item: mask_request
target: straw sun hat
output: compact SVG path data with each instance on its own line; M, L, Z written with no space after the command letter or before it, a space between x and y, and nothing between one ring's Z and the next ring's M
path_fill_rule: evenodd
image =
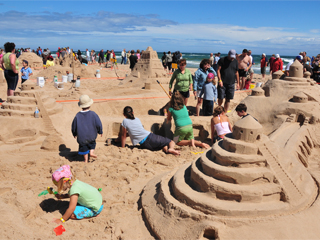
M78 105L80 106L78 107L85 108L89 107L93 104L93 100L87 95L81 95L79 99Z

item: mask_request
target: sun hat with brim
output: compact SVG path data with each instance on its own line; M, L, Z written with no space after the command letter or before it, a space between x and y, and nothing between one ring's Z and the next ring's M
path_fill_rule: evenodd
M52 174L52 180L55 185L57 185L57 183L58 183L60 179L71 180L72 176L71 169L70 171L70 166L68 165L63 165Z
M81 97L80 95L79 101L78 103L79 107L84 108L90 107L93 103L93 100L87 95L82 95Z

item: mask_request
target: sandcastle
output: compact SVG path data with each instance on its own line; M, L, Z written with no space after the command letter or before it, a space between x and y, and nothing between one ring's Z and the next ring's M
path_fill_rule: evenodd
M36 54L32 52L22 52L18 59L19 59L19 68L23 67L22 66L22 62L23 60L27 60L28 62L28 66L32 68L39 68L43 67L43 61L41 57L40 57Z
M155 51L149 46L143 53L131 73L121 84L129 84L135 87L145 87L145 89L149 89L153 88L157 84L156 80L160 80L162 82L168 82L167 74L162 65L159 59L156 51Z
M274 79L268 81L263 89L259 88L253 90L252 95L243 100L251 115L259 117L259 123L250 115L234 123L233 133L213 145L213 147L191 163L186 164L177 170L157 177L149 182L144 188L141 198L144 218L150 230L155 237L161 239L215 239L227 232L229 228L240 223L249 224L253 221L273 221L284 216L306 210L314 203L318 193L317 179L308 172L308 160L314 150L320 146L320 140L319 127L320 117L319 113L320 107L319 87L308 76L303 74L303 66L297 61L291 65L289 78L279 73L274 74ZM246 238L243 234L238 238Z

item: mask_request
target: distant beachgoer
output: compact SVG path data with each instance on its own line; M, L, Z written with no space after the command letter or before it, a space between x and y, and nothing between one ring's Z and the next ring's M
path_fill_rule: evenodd
M130 60L131 52L128 50L126 57L127 57L127 62L125 63L130 65Z
M126 64L126 51L124 48L121 54L122 60L121 59L121 64Z
M248 50L248 56L250 57L252 65L251 66L248 70L249 75L249 79L247 79L245 85L245 89L249 89L250 87L251 82L253 78L254 70L252 68L253 65L255 65L254 58L252 56L252 51L250 50ZM249 64L248 62L248 66L249 68Z
M13 96L18 82L18 77L19 69L18 64L19 66L19 61L16 57L15 52L15 44L11 42L8 42L4 44L5 51L6 53L0 60L0 66L4 71L4 75L7 82L8 87L7 88L7 96Z
M240 88L237 90L241 90L245 88L246 79L248 72L247 72L249 68L251 68L252 65L250 57L248 55L248 51L247 49L243 49L242 54L237 56L239 71L238 69L240 81L239 86Z
M306 72L307 71L311 73L311 76L313 74L312 69L310 65L308 63L309 58L306 56L303 58L303 64L304 70L302 71Z
M4 50L0 48L0 60L2 58L4 54Z
M88 184L76 179L75 175L72 171L69 165L63 165L52 174L52 180L54 184L59 188L55 196L58 200L63 199L70 198L69 206L68 208L60 219L55 219L54 222L60 225L65 222L69 219L79 220L85 218L90 218L95 217L99 215L103 209L103 199L98 189ZM62 194L63 191L68 191L68 194Z
M161 58L162 64L164 68L165 71L167 67L166 60L166 52L163 52L163 56Z
M196 107L196 115L199 116L200 114L200 109L203 102L203 100L201 97L201 91L204 84L206 82L207 76L209 73L213 73L216 77L217 74L214 69L210 66L210 62L208 59L204 59L200 62L199 69L195 72L193 86L194 96L198 98L198 99Z
M168 53L166 55L166 64L169 71L170 72L171 72L172 66L172 55L170 51L168 51Z
M81 62L82 60L82 54L80 50L77 51L78 60Z
M86 49L86 57L88 64L90 61L90 51L89 53L88 49Z
M170 96L172 95L172 91L171 91L174 80L176 82L174 86L174 90L173 93L177 92L178 90L183 97L185 106L187 104L190 93L189 91L192 91L193 82L192 77L192 75L189 69L186 69L186 61L185 59L181 59L180 61L179 59L179 67L173 74L170 81L169 86L169 92Z
M134 117L134 113L132 108L130 106L126 106L123 111L125 118L121 125L121 130L119 136L121 139L121 147L125 148L125 143L127 135L127 132L130 137L131 141L134 146L138 144L143 148L153 151L157 151L162 149L165 153L169 153L175 155L180 155L180 151L174 149L175 145L174 141L169 139L152 133L144 129L140 119Z
M209 62L210 60L210 66L213 67L214 61L213 53L210 53Z
M41 56L43 60L43 65L46 65L47 58L49 57L49 53L46 48L45 50L44 48L43 54L42 52Z
M28 61L27 60L23 60L22 62L23 66L20 71L21 73L21 84L22 84L29 79L29 75L30 76L33 74L31 69L28 65Z
M217 100L217 90L216 85L215 76L213 73L209 73L207 77L206 81L202 88L200 95L203 96L203 103L202 107L203 111L203 116L212 116L213 112L214 102L218 101Z
M239 61L235 60L236 56L236 51L232 49L232 50L229 51L228 56L221 58L218 63L218 70L217 74L218 80L218 103L220 107L222 104L224 99L225 99L224 108L227 113L230 104L230 100L233 99L235 90L235 83L237 80L237 87L239 90L239 79L238 66L238 62Z
M102 48L98 55L99 59L98 62L101 67L101 63L102 65L104 62L104 55L103 50Z
M139 60L140 58L140 50L138 48L136 55Z
M266 68L268 64L268 58L267 60L266 55L264 52L261 57L260 64L262 77L263 81L265 79L266 69Z
M192 122L189 116L188 111L184 103L184 98L180 93L179 91L176 91L172 96L170 103L169 111L167 116L167 120L170 122L172 118L173 117L175 125L174 142L175 140L179 146L187 146L208 148L211 147L207 144L200 141L198 141L194 139Z
M275 56L275 60L273 61L272 68L272 73L273 73L280 70L281 72L283 69L283 63L282 59L281 59L279 54L276 54Z
M138 61L138 59L134 52L134 50L131 50L130 61L130 68L132 72L133 70L135 65Z
M224 107L220 106L217 106L214 110L213 117L211 120L211 142L212 144L224 138L226 134L231 133L232 131L232 127L228 117L225 114L226 111L225 111ZM216 135L215 133L216 131Z
M221 55L219 51L217 54L216 52L214 59L213 68L217 73L218 66L218 62L220 58L220 54Z
M269 60L268 64L270 67L270 75L272 75L273 61L274 63L275 58L275 54L272 54L272 55Z
M72 128L71 128L73 136L76 138L79 145L79 149L78 154L84 156L85 163L88 163L88 154L90 154L90 157L96 158L98 156L94 154L94 152L96 146L96 142L97 134L100 134L102 138L103 130L101 121L99 117L95 112L90 110L90 106L93 104L93 100L87 95L81 95L78 104L82 111L78 112L75 117L72 123Z

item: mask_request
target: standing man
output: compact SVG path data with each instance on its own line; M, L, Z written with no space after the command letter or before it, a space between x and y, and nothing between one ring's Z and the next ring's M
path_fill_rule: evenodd
M210 60L210 66L213 67L214 60L213 53L210 53L209 62Z
M243 49L243 51L241 55L238 55L238 62L239 70L238 70L240 79L239 88L237 89L241 90L244 89L246 81L247 73L248 69L251 68L252 65L250 57L248 55L248 51L247 49Z
M268 63L270 67L270 75L272 75L273 62L275 61L275 54L273 54L270 58Z
M101 63L102 65L104 62L104 52L102 48L98 55L99 58L98 62L101 67Z
M230 100L233 99L234 95L235 87L235 82L237 79L237 88L239 88L239 79L238 66L238 62L239 61L235 60L236 56L236 51L232 49L232 50L229 51L228 56L221 58L218 62L218 68L217 72L218 80L218 105L221 106L223 102L224 98L225 100L224 107L227 114L227 112L230 104Z
M133 69L135 65L138 61L138 57L134 54L134 50L131 50L130 61L130 68L132 72L133 70Z
M121 59L121 64L124 64L122 63L126 64L126 51L124 48L121 54L122 60Z
M218 54L215 54L213 66L213 68L217 73L218 66L218 62L220 59L220 52L216 53Z
M266 69L268 62L268 58L267 60L266 55L267 54L263 53L260 61L261 69L262 78L263 80L265 79Z
M88 64L90 61L90 51L89 53L88 49L86 49L86 57Z

